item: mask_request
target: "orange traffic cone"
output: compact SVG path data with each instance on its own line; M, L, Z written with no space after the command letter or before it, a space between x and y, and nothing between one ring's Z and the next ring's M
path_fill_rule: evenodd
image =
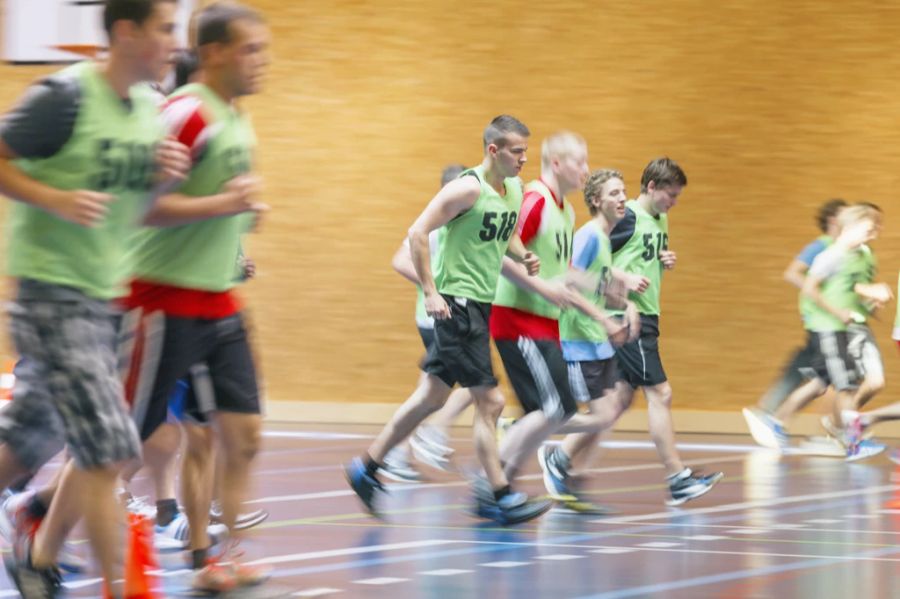
M148 574L148 570L159 568L153 548L153 536L151 520L145 516L137 514L129 513L128 518L129 537L126 551L124 595L126 599L162 599L163 595L158 588L158 582L154 576Z

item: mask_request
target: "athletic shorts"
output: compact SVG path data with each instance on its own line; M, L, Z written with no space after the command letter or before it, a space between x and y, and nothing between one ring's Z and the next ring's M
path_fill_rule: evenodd
M527 413L540 410L551 420L567 419L577 411L577 404L569 384L568 366L563 357L559 342L552 340L536 340L523 336L516 340L495 340L495 344L513 388L523 409Z
M179 381L190 374L192 367L198 364L206 364L212 393L213 410L233 413L260 414L261 408L255 366L247 334L241 313L218 319L208 319L167 316L161 310L148 313L139 308L127 313L122 326L127 333L119 350L129 356L125 382L125 392L142 439L146 441L167 418L169 401ZM193 409L211 411L208 406L202 407L197 404Z
M659 333L658 316L640 314L640 321L641 330L639 338L616 349L616 357L625 381L634 388L655 386L667 382L667 377L662 364L658 345Z
M36 471L65 446L79 468L92 469L139 457L141 453L137 431L129 416L117 370L113 313L108 303L88 297L75 289L29 280L21 280L17 300L8 307L13 340L20 359L14 370L16 379L13 391L13 400L0 414L0 441L8 446L27 470Z
M594 400L601 398L621 380L623 380L623 376L615 357L604 360L569 362L568 367L569 384L575 398L579 403L586 404Z
M857 373L861 379L872 376L884 381L884 368L881 354L879 348L870 328L865 325L851 324L848 329L849 336L848 349L851 356L855 361Z
M851 355L849 349L849 336L847 331L839 331L835 332L814 332L811 339L815 353L813 368L820 379L833 386L838 391L852 391L858 387L859 379L859 374L856 369L856 362Z
M428 353L434 343L435 336L433 327L430 328L418 326L417 328L425 349L425 355L420 359L419 366L420 370L424 370L424 366L426 362Z
M451 387L457 384L464 388L483 386L492 387L497 385L497 380L493 373L490 349L490 338L488 325L491 305L469 299L443 295L450 309L452 318L435 320L434 333L434 343L427 353L422 370L441 379L444 383Z

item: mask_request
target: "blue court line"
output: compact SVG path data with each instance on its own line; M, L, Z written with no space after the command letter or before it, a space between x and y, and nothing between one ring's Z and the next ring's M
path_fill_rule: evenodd
M713 575L702 576L698 577L623 589L578 597L575 599L622 599L656 593L660 593L682 589L774 574L784 572L815 568L844 563L850 563L862 558L877 557L900 553L900 547L877 550L835 558L812 559L761 568L740 570Z

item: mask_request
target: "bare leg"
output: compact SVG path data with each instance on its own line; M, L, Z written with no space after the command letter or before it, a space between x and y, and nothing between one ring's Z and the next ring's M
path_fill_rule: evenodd
M215 439L212 428L186 424L185 431L187 442L182 464L181 486L185 515L188 519L190 532L189 549L193 550L206 549L210 544L207 532L209 509L213 491L213 473L217 461L216 456Z
M475 387L470 389L476 408L476 413L473 425L473 434L475 443L476 453L485 471L488 480L494 490L502 489L509 484L500 463L499 453L495 439L496 431L496 423L503 408L503 396L496 387Z
M382 463L387 452L408 437L423 420L443 406L451 392L451 388L435 376L426 374L422 383L405 402L401 405L370 446L367 452L368 456L378 464Z
M775 412L773 416L782 422L787 422L793 415L812 401L823 394L827 390L827 386L821 379L817 378L807 382L792 393L788 398Z
M466 409L472 404L473 399L469 389L461 388L455 390L451 393L444 406L434 415L429 424L440 429L446 434L448 430L462 413Z
M650 435L669 476L676 474L685 469L676 447L674 426L671 414L672 391L668 381L651 387L644 387L643 391L648 403L648 423Z

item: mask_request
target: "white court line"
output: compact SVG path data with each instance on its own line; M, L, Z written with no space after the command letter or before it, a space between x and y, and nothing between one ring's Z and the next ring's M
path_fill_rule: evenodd
M511 568L525 566L530 564L530 562L504 561L499 561L495 562L491 562L479 564L484 567L501 568Z
M636 545L636 547L653 549L658 548L666 548L679 547L684 544L677 542L648 542Z
M355 496L351 489L299 494L263 497L246 501L245 504L267 504ZM466 480L441 483L399 483L385 485L391 493L417 490L462 487L467 487L470 483ZM601 474L663 469L663 466L658 462L652 463L590 469L585 472L593 474ZM713 463L736 462L745 460L743 456L711 458L692 460L685 460L684 464L690 466L704 465ZM518 480L542 480L542 474L531 474L518 477ZM335 471L340 469L336 466Z
M322 587L320 588L315 588L297 592L292 594L293 597L319 597L337 593L342 591L338 589Z
M681 537L686 540L699 541L708 541L727 540L728 537L717 535L693 535L691 536Z
M725 530L726 533L738 535L758 535L770 533L771 531L770 529L750 528L738 528L738 529Z
M406 578L380 577L379 578L365 579L353 581L356 584L370 585L377 586L381 586L398 583L410 580Z
M585 556L581 555L567 554L551 554L549 555L544 555L538 556L535 558L541 560L554 561L567 561L584 558Z
M278 564L324 558L387 551L422 548L458 543L460 541L450 540L427 540L412 542L376 545L310 552L276 556L255 560L248 563L249 565Z
M422 575L433 576L441 576L439 577L452 576L462 574L472 573L474 570L456 569L439 569L441 570L436 570L421 572Z
M875 487L834 492L782 497L726 504L705 508L678 510L671 510L628 517L591 520L592 523L608 523L612 524L629 523L651 520L670 519L675 517L745 510L812 501L881 493L900 490L900 485L883 485Z

